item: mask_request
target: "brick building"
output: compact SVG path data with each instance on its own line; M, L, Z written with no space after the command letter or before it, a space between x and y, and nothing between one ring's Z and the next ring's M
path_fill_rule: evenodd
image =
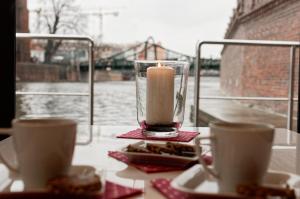
M29 15L27 7L27 0L16 0L16 32L19 33L28 33L29 31ZM20 39L16 41L16 61L19 62L25 62L30 60L30 49L29 51L30 44L30 40L28 40Z
M287 97L288 93L288 88L289 48L251 47L229 46L223 48L221 66L221 88L225 95L236 96L253 96L276 97ZM227 30L225 36L226 39L272 40L287 40L300 41L300 0L238 0L237 8L235 9ZM287 108L286 103L280 102L251 102L247 101L246 103L262 108L279 113L286 113ZM298 85L298 77L295 84ZM296 52L298 59L299 51ZM298 74L297 69L295 74Z

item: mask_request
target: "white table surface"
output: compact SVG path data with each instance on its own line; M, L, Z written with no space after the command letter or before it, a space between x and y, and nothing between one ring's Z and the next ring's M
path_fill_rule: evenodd
M112 151L117 150L131 143L139 141L135 139L123 139L117 138L115 136L137 128L132 126L94 126L93 128L93 140L91 144L83 146L77 145L74 152L73 165L87 165L95 167L97 171L99 171L105 179L130 187L143 189L144 193L138 196L131 198L154 198L158 199L164 197L152 187L150 181L156 178L167 178L172 179L181 173L181 171L167 172L148 174L141 171L135 168L108 156L108 151ZM296 139L300 140L299 136L296 132L288 131L284 129L276 129L276 133L271 161L270 165L270 169L296 173ZM0 190L5 191L11 190L7 186L10 182L14 185L19 182L12 182L9 171L4 165L0 163ZM11 140L10 138L0 142L0 151L10 157L12 147ZM182 130L199 131L201 136L209 135L209 129L205 127L196 128L194 127L187 127ZM286 145L286 136L288 132L292 135L292 145Z

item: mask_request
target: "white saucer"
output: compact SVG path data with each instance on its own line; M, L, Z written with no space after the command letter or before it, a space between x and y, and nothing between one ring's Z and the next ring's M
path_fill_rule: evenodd
M233 193L231 194L222 194L222 195L218 193L218 188L216 180L212 177L207 174L201 165L198 164L185 171L174 179L172 180L171 185L174 189L178 190L187 194L192 197L216 197L220 196L220 198L229 197L237 197L238 195ZM264 185L280 187L284 187L288 184L291 188L295 189L296 197L300 199L300 176L290 173L274 171L269 170L264 180Z
M24 192L24 186L22 181L19 176L8 176L10 177L6 179L6 186L2 186L0 192ZM96 173L96 169L94 167L86 165L72 165L69 171L69 174L72 175L80 175L87 176L92 175ZM36 190L26 190L26 192L45 192L45 190L43 189L38 189L40 190L34 189ZM104 180L101 175L102 186L103 184L104 186ZM2 182L3 184L5 179L3 179ZM101 189L100 193L101 193L103 189Z

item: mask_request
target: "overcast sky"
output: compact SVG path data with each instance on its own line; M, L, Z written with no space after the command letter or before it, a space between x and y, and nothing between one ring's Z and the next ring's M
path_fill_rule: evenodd
M153 36L156 42L161 42L162 45L168 48L191 55L195 55L195 45L197 40L222 39L224 35L237 0L77 0L77 4L81 6L83 10L90 10L101 9L105 12L117 11L119 16L107 15L103 16L103 41L113 43L129 43L145 41L149 36ZM219 57L219 48L214 47L212 48L205 48L203 55L206 57ZM28 9L34 9L38 0L28 0ZM97 24L89 27L89 32L98 33L100 28ZM99 24L96 20L94 23Z

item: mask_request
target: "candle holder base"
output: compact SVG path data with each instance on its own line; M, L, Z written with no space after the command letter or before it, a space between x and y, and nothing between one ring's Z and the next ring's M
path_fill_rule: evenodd
M162 138L173 138L178 136L178 129L176 127L164 126L147 126L147 128L144 128L143 131L143 135L147 136L145 137Z

